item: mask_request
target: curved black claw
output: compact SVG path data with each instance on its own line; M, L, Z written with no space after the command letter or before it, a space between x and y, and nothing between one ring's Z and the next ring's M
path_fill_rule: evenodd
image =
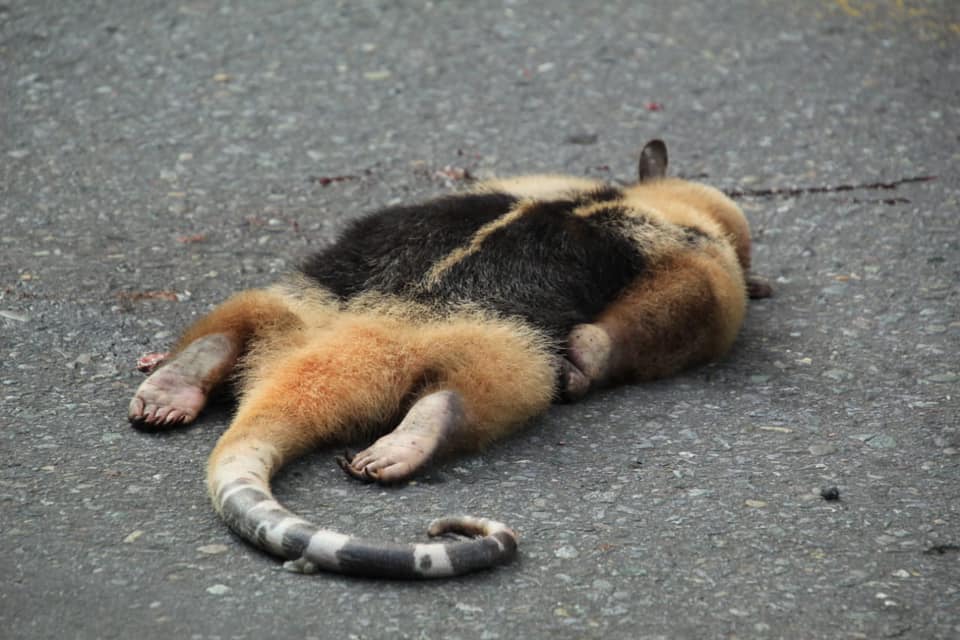
M751 299L761 299L768 298L773 296L773 287L765 280L758 277L752 276L747 279L747 285L748 297Z
M342 456L336 456L335 460L339 467L349 476L357 480L367 483L376 482L376 477L365 470L359 471L352 466L352 461L356 455L346 450L345 449Z

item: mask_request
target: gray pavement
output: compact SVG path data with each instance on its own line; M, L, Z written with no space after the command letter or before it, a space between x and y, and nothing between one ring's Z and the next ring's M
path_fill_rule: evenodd
M10 0L0 3L0 624L3 638L960 638L960 277L960 4L943 1L520 2L75 1ZM185 324L237 289L267 284L307 252L330 241L347 220L383 204L438 194L464 176L549 170L630 179L640 145L651 136L667 139L675 171L738 193L756 229L756 270L772 279L777 297L753 304L739 343L724 361L663 382L602 392L577 405L557 407L519 436L485 453L439 466L417 482L394 491L356 484L335 468L328 450L287 468L275 485L278 496L302 514L345 531L398 540L420 539L430 518L463 511L504 519L521 532L521 556L510 566L455 581L419 584L294 575L231 536L211 511L202 482L205 457L229 419L229 404L216 407L195 426L159 436L135 432L125 422L126 401L142 377L132 366L140 354L165 348ZM835 485L841 500L826 501L819 491Z

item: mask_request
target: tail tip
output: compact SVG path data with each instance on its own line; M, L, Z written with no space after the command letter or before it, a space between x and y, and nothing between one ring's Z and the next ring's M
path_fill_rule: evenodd
M519 538L518 534L504 523L490 519L467 516L452 516L433 520L428 529L428 536L435 537L447 534L461 535L473 538L480 537L489 537L506 538L512 541L513 547L517 545Z

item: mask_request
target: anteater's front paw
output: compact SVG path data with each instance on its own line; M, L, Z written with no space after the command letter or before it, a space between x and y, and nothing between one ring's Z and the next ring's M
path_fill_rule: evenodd
M568 338L567 359L594 385L603 382L608 376L610 372L613 345L609 334L602 328L594 324L582 324L573 328Z

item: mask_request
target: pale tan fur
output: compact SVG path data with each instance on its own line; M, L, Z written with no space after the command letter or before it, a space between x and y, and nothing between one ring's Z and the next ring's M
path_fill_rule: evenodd
M426 285L432 285L438 282L446 271L465 258L479 251L485 239L497 230L509 225L524 214L532 201L521 201L514 209L478 229L468 243L464 246L456 248L432 267L426 277Z
M627 188L626 202L641 209L657 211L665 219L676 224L694 226L714 237L726 236L734 247L743 272L747 273L750 268L750 230L747 220L738 206L726 195L711 186L675 178L663 178L641 182Z
M532 175L490 179L475 185L473 192L498 192L507 193L521 199L542 200L563 197L573 193L597 189L606 186L604 182L592 179L554 174L536 174Z

